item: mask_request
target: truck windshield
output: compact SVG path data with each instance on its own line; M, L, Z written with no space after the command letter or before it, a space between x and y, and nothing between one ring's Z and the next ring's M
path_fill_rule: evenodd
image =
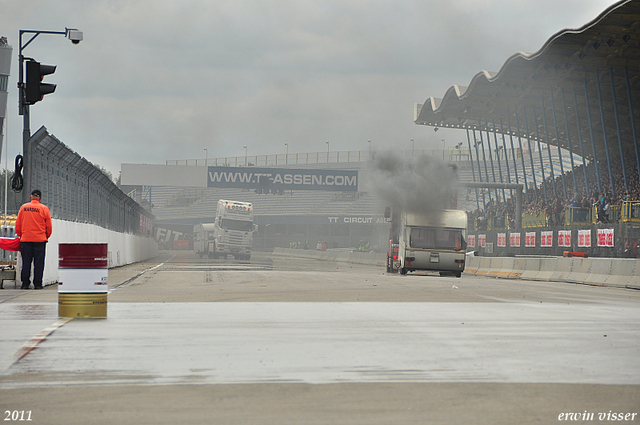
M250 221L245 221L230 219L222 219L220 227L227 230L231 230L249 232L253 231L253 223Z
M432 249L455 250L457 251L466 249L466 242L463 237L462 229L433 228L425 227L412 227L410 233L410 241L409 243L412 248Z

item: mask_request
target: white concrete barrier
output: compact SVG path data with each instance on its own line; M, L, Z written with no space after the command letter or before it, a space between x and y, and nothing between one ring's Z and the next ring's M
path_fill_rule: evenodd
M534 280L549 281L556 268L557 258L540 258L540 264L538 273L533 277Z
M613 262L618 260L607 258L591 258L592 264L591 272L586 283L598 286L604 286L607 279L610 275L612 271Z
M567 277L571 274L573 265L574 265L573 258L557 257L555 265L555 269L548 280L556 282L562 282L566 281Z
M526 258L524 270L520 278L527 280L534 280L540 270L540 258Z
M613 261L611 273L605 280L605 286L625 287L629 284L636 273L636 270L638 261L633 259L618 259Z
M57 219L52 219L53 230L52 235L47 244L43 280L43 285L49 285L57 283L59 279L58 272L58 247L60 243L108 243L108 267L110 268L138 262L158 255L158 246L153 238L115 232L92 224L71 222ZM21 264L19 264L16 278L19 286L21 284L20 277Z
M572 268L570 273L566 276L564 281L570 283L579 283L584 284L588 282L590 278L591 272L591 268L593 263L592 259L586 258L572 257Z
M517 258L517 256L514 260L514 265L509 275L509 278L520 278L526 269L526 265L527 263L525 258Z
M480 262L475 274L478 275L486 275L487 273L491 268L491 257L480 257Z
M465 259L465 268L464 273L473 274L475 275L479 267L480 263L480 258L482 257L470 256L466 256Z
M489 268L486 273L486 276L491 277L498 277L498 276L501 272L502 267L503 257L490 257L490 263Z

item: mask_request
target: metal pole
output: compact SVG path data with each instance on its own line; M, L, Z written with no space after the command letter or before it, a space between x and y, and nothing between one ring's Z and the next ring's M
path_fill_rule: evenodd
M597 155L595 145L595 141L593 129L593 125L590 110L590 104L588 90L587 82L586 77L584 81L585 95L586 106L587 112L587 116L589 124L591 142L592 146L594 165L596 173L596 177L598 189L598 192L602 192L601 182L599 174L598 165Z
M510 119L510 115L507 110L508 124L510 139L510 143L512 154L514 169L516 184L518 184L519 180L517 168L516 153L514 146L513 137L513 131L511 130Z
M636 123L634 117L632 99L629 80L628 71L625 66L625 75L629 105L631 125L635 149L637 168L638 176L640 182L640 157L638 149L638 141L635 127Z
M502 118L500 120L501 131L501 135L503 144L503 148L505 152L505 161L507 169L507 175L508 183L511 183L511 180L509 162L508 151L505 138L504 135L504 128ZM510 195L512 199L513 197L513 192L511 188L510 190Z
M490 142L490 134L488 126L488 120L485 120L485 130L487 133L487 142L490 160L492 171L493 182L497 182L495 175L495 170L493 160L492 152L492 148Z
M569 149L571 166L573 171L571 172L573 180L574 188L574 193L577 193L577 184L575 174L575 167L570 136L570 132L566 110L566 104L565 99L564 90L565 89L561 88L561 92L563 111L565 121L565 125L567 138L567 142Z
M469 131L467 127L466 131L468 142L469 147L470 159L472 170L473 181L476 182L475 172L475 168L473 162L471 146ZM476 204L479 210L480 207L479 202L479 197L478 188L475 189L476 195Z
M556 136L556 141L558 152L558 156L561 172L561 179L562 181L564 198L567 199L567 195L564 171L563 161L561 151L560 141L557 120L555 109L555 105L553 93L553 88L551 88L550 91L551 96L552 112L553 117Z
M543 124L545 131L545 135L550 165L550 175L554 196L557 197L557 193L555 181L555 176L553 160L552 158L550 144L550 140L548 132L548 128L546 120L546 110L543 97L541 97L541 100Z
M39 34L46 34L67 35L69 28L64 31L19 30L19 84L18 82L19 91L18 95L19 99L19 114L23 116L23 179L22 202L28 203L31 191L31 170L32 172L29 141L31 134L30 135L29 105L25 104L23 63L24 61L23 51ZM23 43L23 34L34 34L24 45Z
M478 148L478 144L476 139L475 130L476 129L473 130L474 146L476 150L476 156L478 165L479 181L482 182L482 178ZM484 191L482 191L483 206L481 207L484 209L486 205L486 201L484 193Z
M546 180L543 161L542 150L540 142L539 132L537 122L537 118L536 109L534 105L533 107L534 121L534 125L535 129L538 148L540 161L540 166L542 178L542 184L545 201L548 200L546 184Z
M503 183L503 177L501 167L500 154L500 150L498 146L497 133L495 124L495 120L494 119L492 123L493 125L493 131L497 157L500 182ZM506 201L506 194L503 188L503 201L507 202Z
M524 155L522 147L521 132L520 133L519 121L517 111L517 106L515 109L516 127L518 131L518 139L521 155L521 161L523 169L523 174L524 184L527 190L526 191L526 196L527 202L530 202L529 195L529 191L526 173L525 161L524 160Z
M602 97L598 71L596 71L596 76L597 90L600 109L601 115L603 135L604 140L605 150L607 161L612 197L615 197L615 189L614 184L611 167L611 163L609 154L607 137L606 130L606 126L604 114L604 107L602 101Z
M625 187L625 191L628 191L629 189L626 173L624 157L621 136L619 120L617 104L617 99L615 91L615 84L613 72L613 68L609 68L609 71L611 80L612 96L614 113L616 124L617 133L619 145L620 153L621 164L624 181Z
M482 134L481 125L480 121L478 121L478 130L480 139L480 143L482 147L483 159L484 166L485 170L486 179L487 183L489 181L488 170L487 164L485 151L484 142Z
M586 167L586 161L584 151L583 140L581 134L581 129L580 120L578 112L578 107L577 96L575 88L573 90L575 109L576 122L581 150L581 153L583 165L583 171L586 191L587 195L590 191Z
M525 123L525 131L528 149L527 149L530 159L531 167L531 171L534 187L534 193L536 201L538 200L538 194L536 174L534 164L533 158L533 154L531 148L531 139L530 134L528 128L528 118L526 112L526 107L527 106L523 105L523 111Z

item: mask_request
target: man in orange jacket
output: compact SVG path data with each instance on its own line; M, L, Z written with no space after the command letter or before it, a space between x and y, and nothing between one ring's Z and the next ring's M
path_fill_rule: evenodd
M22 284L21 289L29 289L30 285L30 278L31 264L34 263L34 275L33 279L34 289L42 289L43 285L42 281L43 277L45 258L46 244L52 232L52 224L50 212L47 206L40 203L42 194L40 190L34 190L31 194L31 202L23 205L20 209L15 225L15 232L20 238L20 248L22 259L22 267L21 276Z

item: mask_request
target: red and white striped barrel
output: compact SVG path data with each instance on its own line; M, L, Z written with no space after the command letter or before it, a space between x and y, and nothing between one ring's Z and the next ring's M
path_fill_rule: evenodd
M59 317L91 317L104 318L107 314L108 270L108 251L106 243L60 243L59 248L59 282L58 286L59 300Z

